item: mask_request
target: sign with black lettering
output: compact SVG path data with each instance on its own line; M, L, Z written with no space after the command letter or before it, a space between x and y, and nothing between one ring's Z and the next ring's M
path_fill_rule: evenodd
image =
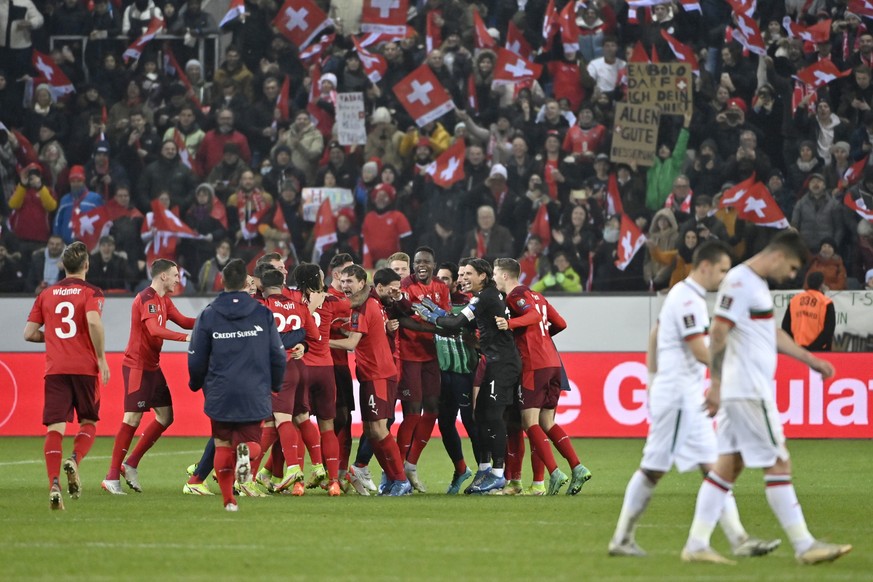
M619 102L616 107L610 158L612 162L631 164L635 163L639 166L652 166L656 154L658 130L660 119L660 111L652 105L642 105Z
M681 115L692 110L693 94L693 79L691 66L681 63L661 63L653 64L632 62L627 64L628 70L628 85L627 98L629 103L658 107L662 114Z

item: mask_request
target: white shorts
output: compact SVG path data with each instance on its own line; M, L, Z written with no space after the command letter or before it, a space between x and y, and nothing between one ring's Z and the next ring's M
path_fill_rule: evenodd
M695 469L701 464L714 464L717 459L716 439L712 421L700 407L662 407L652 406L650 411L652 418L640 465L642 469L667 473L675 465L679 472L685 472Z
M718 451L719 455L739 453L745 466L752 468L769 468L776 464L777 459L788 460L789 456L781 423L775 402L763 400L739 399L722 401L717 418L717 433Z

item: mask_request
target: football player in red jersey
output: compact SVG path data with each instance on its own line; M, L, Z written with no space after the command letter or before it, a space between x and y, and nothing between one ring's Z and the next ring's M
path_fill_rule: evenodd
M124 494L120 486L120 475L123 471L126 483L135 491L142 492L138 477L138 464L143 455L151 448L173 421L172 399L167 382L160 368L160 353L164 340L189 342L191 335L166 329L167 321L172 321L184 329L192 330L196 319L182 315L170 299L170 295L179 283L179 270L175 263L166 259L157 259L151 264L152 284L137 295L132 304L131 327L129 341L121 364L125 387L124 416L121 426L116 436L109 470L102 484L103 489L113 494ZM130 456L125 461L125 456L144 412L154 408L155 418L146 428Z
M522 360L522 381L518 393L518 404L521 410L522 426L528 436L532 450L543 462L550 473L548 493L553 496L570 480L568 494L575 495L591 477L590 471L580 463L569 438L561 427L555 423L555 411L561 391L561 361L551 336L566 328L566 322L541 294L533 292L527 287L518 283L520 267L516 260L509 258L500 258L495 261L494 277L497 288L507 296L506 303L511 315L511 319L497 318L498 329L514 330L517 347ZM549 440L553 442L572 469L572 480L557 467Z
M73 499L78 499L81 489L78 466L92 446L99 416L100 380L106 385L110 376L104 350L104 330L101 316L104 302L103 291L84 281L89 267L89 256L87 248L82 242L74 242L64 249L62 260L67 277L42 291L35 301L24 330L24 337L26 341L46 344L45 398L43 412L43 423L47 428L44 451L50 490L50 508L57 510L65 509L58 479L62 463L62 441L66 423L72 421L74 409L80 426L74 441L72 455L63 462L63 468L68 478L68 492Z

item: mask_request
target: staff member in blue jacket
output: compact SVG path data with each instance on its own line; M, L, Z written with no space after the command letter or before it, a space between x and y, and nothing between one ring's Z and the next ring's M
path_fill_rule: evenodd
M236 258L230 261L223 271L225 291L197 317L188 356L189 386L194 392L203 388L205 399L204 411L210 419L216 446L214 464L226 511L238 511L233 495L234 465L236 461L236 478L241 485L250 482L258 467L252 468L250 458L260 456L261 421L272 415L270 391L280 391L285 365L285 352L270 310L253 299L245 290L247 276L244 262Z

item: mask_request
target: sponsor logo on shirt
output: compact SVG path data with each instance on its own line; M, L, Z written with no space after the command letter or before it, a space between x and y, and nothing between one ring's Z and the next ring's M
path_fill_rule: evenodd
M263 328L257 325L255 325L253 330L240 330L233 332L212 332L212 339L239 339L258 336L258 334L263 332Z
M151 313L156 313L158 310L157 306L153 304L149 304L148 307L148 312Z

